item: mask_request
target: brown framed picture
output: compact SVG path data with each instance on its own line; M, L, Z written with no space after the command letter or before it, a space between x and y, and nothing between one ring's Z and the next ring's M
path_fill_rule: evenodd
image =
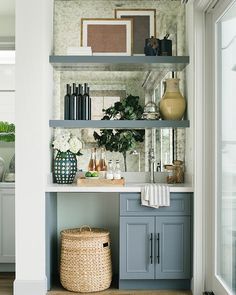
M152 36L156 37L156 10L154 9L115 9L115 18L120 19L133 19L133 55L144 55L144 53L145 39L149 38Z
M132 55L133 26L133 19L81 19L81 45L87 47L85 46L90 46L92 49L93 55L111 55L127 56Z

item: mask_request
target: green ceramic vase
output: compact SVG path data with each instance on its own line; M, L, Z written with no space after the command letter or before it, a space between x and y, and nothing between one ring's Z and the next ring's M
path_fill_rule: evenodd
M75 155L69 151L65 152L61 152L59 150L54 161L54 179L56 183L63 184L69 184L73 183L77 170L77 160Z

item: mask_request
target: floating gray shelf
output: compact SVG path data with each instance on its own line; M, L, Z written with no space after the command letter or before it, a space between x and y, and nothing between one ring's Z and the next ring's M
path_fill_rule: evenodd
M127 129L136 129L157 128L186 128L190 126L189 120L172 121L166 120L87 120L89 121L83 120L49 120L49 127L68 128L92 128L115 129L120 129L118 128Z
M170 71L181 71L188 65L189 61L189 56L50 56L49 59L50 63L53 65L54 69L62 71L69 71L73 70L82 71L88 70L107 71L109 70L114 71L148 71L155 70L166 69Z

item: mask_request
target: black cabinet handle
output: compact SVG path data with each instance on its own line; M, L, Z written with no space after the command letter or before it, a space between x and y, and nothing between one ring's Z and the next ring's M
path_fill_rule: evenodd
M159 265L160 261L160 235L158 232L157 237L157 262Z
M151 249L150 262L152 265L153 263L153 235L151 232L150 237Z

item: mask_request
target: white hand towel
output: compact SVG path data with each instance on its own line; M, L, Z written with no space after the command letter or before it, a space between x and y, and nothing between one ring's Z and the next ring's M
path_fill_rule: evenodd
M154 208L158 208L164 206L170 206L170 193L169 186L165 185L153 184L148 184L141 188L141 204L144 206L148 206Z

